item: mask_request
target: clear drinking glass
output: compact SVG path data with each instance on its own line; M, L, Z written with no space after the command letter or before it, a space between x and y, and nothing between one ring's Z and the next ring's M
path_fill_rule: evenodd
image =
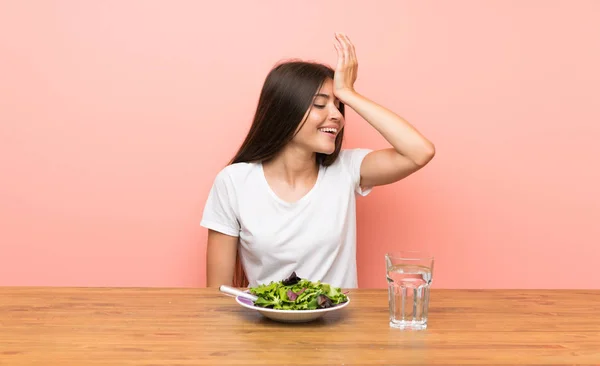
M430 287L432 280L434 258L429 253L414 251L400 251L385 254L389 298L390 326L394 328L417 330L423 330L427 328L428 311L430 294Z

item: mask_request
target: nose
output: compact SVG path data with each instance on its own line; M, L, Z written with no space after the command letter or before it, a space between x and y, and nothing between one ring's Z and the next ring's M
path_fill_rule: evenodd
M329 119L337 121L341 121L343 120L343 116L339 110L335 105L334 105L330 107Z

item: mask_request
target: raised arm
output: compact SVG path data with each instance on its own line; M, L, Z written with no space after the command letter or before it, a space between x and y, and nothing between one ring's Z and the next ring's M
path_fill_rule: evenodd
M405 120L391 111L379 105L356 92L353 86L357 76L358 64L354 47L348 38L342 34L336 34L335 47L338 53L338 60L334 78L334 93L339 100L353 109L379 132L390 144L392 148L373 151L365 157L361 166L361 186L369 187L393 183L413 173L428 163L435 155L434 145Z

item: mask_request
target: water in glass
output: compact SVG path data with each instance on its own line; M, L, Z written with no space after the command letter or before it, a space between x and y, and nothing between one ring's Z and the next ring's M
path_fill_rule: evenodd
M430 293L430 287L432 280L433 259L427 258L420 258L419 256L402 254L396 255L391 254L386 256L388 289L389 295L390 326L396 328L422 330L427 328L427 324Z

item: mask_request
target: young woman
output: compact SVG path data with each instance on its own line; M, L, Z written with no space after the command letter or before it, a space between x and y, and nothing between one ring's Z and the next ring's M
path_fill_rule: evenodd
M337 65L335 70L320 64L296 61L279 64L268 75L262 89L254 119L247 136L231 163L217 174L207 200L201 224L208 229L207 258L207 286L231 285L243 287L284 280L294 271L300 277L315 281L319 280L343 288L357 288L355 194L366 196L372 187L393 183L413 173L428 163L434 156L434 145L405 120L360 94L354 88L358 66L354 46L346 35L336 33L334 43L337 53ZM346 106L352 108L382 135L390 143L391 148L374 151L367 149L341 149L345 124L344 111Z

